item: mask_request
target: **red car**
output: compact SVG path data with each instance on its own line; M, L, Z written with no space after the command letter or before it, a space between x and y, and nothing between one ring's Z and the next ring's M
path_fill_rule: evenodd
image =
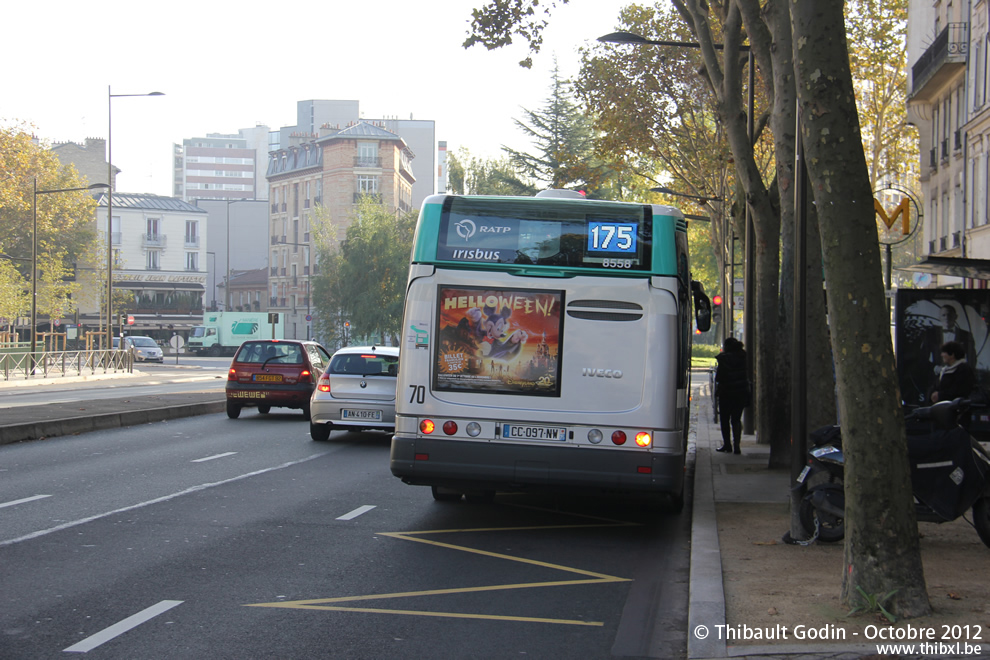
M330 360L329 352L318 343L299 340L254 340L244 342L237 351L230 366L226 388L226 410L229 418L236 419L243 407L257 407L261 414L268 414L273 407L301 409L306 419L310 419L310 398L320 376Z

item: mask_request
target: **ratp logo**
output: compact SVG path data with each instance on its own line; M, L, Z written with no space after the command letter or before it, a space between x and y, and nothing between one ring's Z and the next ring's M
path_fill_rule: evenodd
M455 224L455 229L458 236L462 238L467 242L476 232L476 225L471 219L465 219Z

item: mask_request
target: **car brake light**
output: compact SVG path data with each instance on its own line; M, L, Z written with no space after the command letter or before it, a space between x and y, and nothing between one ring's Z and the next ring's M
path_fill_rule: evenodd
M320 377L317 389L322 392L331 392L330 382L330 378L326 373Z
M228 376L228 381L232 381L236 380L236 369L232 367L229 369Z
M303 370L300 374L300 379L312 382L311 373L309 370Z

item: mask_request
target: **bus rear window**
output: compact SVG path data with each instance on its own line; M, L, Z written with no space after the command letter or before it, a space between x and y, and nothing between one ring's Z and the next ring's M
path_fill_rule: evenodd
M446 200L441 219L437 256L439 260L469 263L506 264L646 271L651 268L652 213L649 206L596 204L582 201L537 199L499 200L495 203L475 198L451 197Z

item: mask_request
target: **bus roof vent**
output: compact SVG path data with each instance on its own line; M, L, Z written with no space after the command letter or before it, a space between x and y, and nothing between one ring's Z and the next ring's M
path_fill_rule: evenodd
M536 194L536 197L565 198L586 199L585 195L581 192L575 190L559 189L547 189Z

